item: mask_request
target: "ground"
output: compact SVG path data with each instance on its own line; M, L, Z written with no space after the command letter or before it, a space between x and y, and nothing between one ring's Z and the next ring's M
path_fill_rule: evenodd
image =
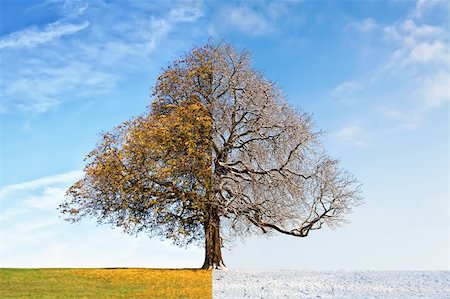
M439 299L450 298L450 271L439 271L416 272L410 271L391 272L381 271L341 271L329 272L280 270L282 271L218 270L213 271L188 269L180 270L156 269L0 269L0 298L199 298L230 298L234 299L247 298L349 298L416 298Z
M327 272L305 271L247 271L232 270L228 271L213 271L213 298L296 298L406 298L410 299L415 298L440 299L450 298L450 272L439 271L433 272L422 272L404 271L396 272L374 271L345 271Z
M0 298L181 298L211 298L211 271L199 270L136 269L0 269Z

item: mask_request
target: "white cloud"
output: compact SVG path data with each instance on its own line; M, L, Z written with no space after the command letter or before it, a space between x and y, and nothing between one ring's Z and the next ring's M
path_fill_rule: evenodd
M417 25L415 21L411 20L407 20L396 24L385 27L384 31L387 37L392 39L396 48L393 52L390 60L386 66L390 69L412 65L418 63L430 65L435 63L441 67L446 67L450 66L450 60L448 56L449 48L448 44L446 40L447 32L444 27L427 25L428 24Z
M440 41L436 41L432 43L425 43L427 42L416 44L409 54L408 61L410 63L418 62L422 63L437 62L448 63L449 58L446 52L445 45Z
M359 31L364 38L357 45L361 59L366 59L367 73L360 73L358 77L351 77L331 91L331 97L347 102L357 97L365 103L372 103L372 107L365 107L368 122L381 124L380 130L385 130L384 126L394 129L404 130L416 129L424 122L431 109L437 109L449 102L450 50L448 27L442 22L436 20L428 22L433 14L443 7L439 4L419 1L414 12L407 16L389 24L384 24L374 19L365 19L348 24L343 30L351 29ZM358 128L350 126L336 133L335 137L345 140L353 140L360 141ZM367 48L371 49L370 56L365 57L363 52ZM429 19L422 18L426 12Z
M419 19L423 17L428 13L437 7L441 7L444 9L448 9L450 4L446 1L438 0L418 0L414 9L410 14L412 18L414 18Z
M445 33L445 29L443 27L430 25L426 24L422 24L418 25L415 20L407 19L401 22L393 24L395 25L386 26L384 30L387 34L404 42L404 43L408 43L415 42L419 38L433 38Z
M447 102L450 102L450 87L449 83L450 75L448 72L439 72L429 77L423 78L423 82L417 92L420 97L424 99L426 105L430 107L438 107Z
M278 33L284 28L289 29L294 23L299 22L300 17L291 15L292 10L296 3L292 2L281 2L268 3L262 2L258 3L256 2L249 5L219 5L207 27L208 34L220 38L227 32L238 32L249 36L256 37L271 35ZM289 15L289 19L285 17Z
M19 48L24 47L29 48L55 40L65 35L70 35L82 30L89 26L89 22L86 21L78 24L63 23L59 21L48 25L41 30L35 27L30 28L12 33L0 39L0 49L8 48Z
M419 99L419 103L423 104L429 108L436 108L449 101L449 96L448 83L450 75L450 58L448 54L450 51L448 40L448 30L441 26L433 26L425 24L418 25L414 20L407 20L391 26L387 26L385 30L387 36L392 37L396 40L396 48L393 52L389 60L384 66L385 71L392 75L404 77L405 82L411 82L414 84L405 91L405 95L414 100Z
M137 238L123 234L120 230L112 230L108 226L98 227L94 221L88 220L75 224L66 223L59 217L58 206L64 199L65 190L81 176L81 171L73 171L43 178L31 181L2 187L0 193L0 267L197 267L201 265L204 250L195 246L187 249L177 247L168 242L148 238L144 235Z
M268 19L262 14L258 12L247 7L233 7L228 11L229 21L230 25L239 30L245 33L253 35L262 35L270 33L274 30L273 29Z

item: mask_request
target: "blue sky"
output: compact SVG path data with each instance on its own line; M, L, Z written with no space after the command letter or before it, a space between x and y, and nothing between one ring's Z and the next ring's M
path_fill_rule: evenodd
M63 222L56 211L65 191L82 173L84 155L92 149L100 133L144 111L151 100L151 88L163 67L196 45L223 40L253 53L254 66L282 88L291 104L313 114L317 126L328 132L323 141L328 151L362 181L365 204L355 209L346 225L335 230L323 229L303 239L276 235L270 238L252 237L243 242L239 240L224 251L225 264L232 268L260 268L410 270L450 269L449 260L448 148L449 144L449 5L444 1L334 1L176 2L76 0L22 1L2 0L1 4L0 56L0 267L82 267L131 266L154 267L198 267L203 261L203 248L177 248L167 242L142 236L135 238L87 220L75 225Z

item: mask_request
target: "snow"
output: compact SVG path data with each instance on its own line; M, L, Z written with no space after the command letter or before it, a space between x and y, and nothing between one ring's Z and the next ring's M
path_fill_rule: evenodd
M436 299L450 298L450 271L338 271L330 272L285 270L275 271L237 270L220 271L214 270L213 275L213 298L332 298L425 298Z

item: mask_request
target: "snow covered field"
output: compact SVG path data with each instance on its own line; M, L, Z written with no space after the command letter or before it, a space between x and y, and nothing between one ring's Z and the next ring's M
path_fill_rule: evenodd
M450 271L427 271L423 272L407 271L392 272L384 271L337 271L333 272L299 271L288 270L276 271L231 270L227 271L213 271L213 298L231 298L235 299L242 298L417 298L438 299L450 298Z

